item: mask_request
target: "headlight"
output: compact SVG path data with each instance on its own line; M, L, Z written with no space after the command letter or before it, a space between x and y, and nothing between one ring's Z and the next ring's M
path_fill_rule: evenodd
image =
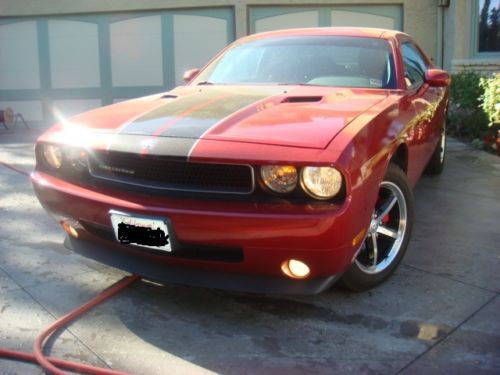
M74 170L78 172L82 172L88 168L87 165L88 165L87 160L87 153L85 150L77 148L68 148L65 153L66 159Z
M45 159L46 162L52 167L56 169L60 169L62 162L62 150L60 146L54 145L43 145L42 147L43 155Z
M329 199L336 195L340 190L342 186L342 176L337 169L330 167L306 167L302 169L301 178L301 183L304 190L312 197L318 199Z
M296 168L294 166L278 165L271 165L267 166L261 166L261 176L264 183L266 187L273 191L277 193L288 193L294 190L297 184L298 176Z

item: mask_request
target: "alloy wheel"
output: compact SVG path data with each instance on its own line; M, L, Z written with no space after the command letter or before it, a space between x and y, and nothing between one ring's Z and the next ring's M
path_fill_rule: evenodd
M369 227L367 236L355 261L362 272L369 274L377 274L382 272L388 268L396 258L401 249L407 228L408 211L405 198L400 188L392 182L384 181L380 186L379 194L375 210Z

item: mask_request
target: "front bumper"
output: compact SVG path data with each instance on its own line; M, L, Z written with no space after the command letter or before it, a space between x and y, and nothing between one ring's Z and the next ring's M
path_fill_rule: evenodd
M35 170L31 176L35 192L44 208L59 220L67 220L77 223L79 238L66 241L76 252L99 261L158 281L177 283L243 291L286 294L311 294L318 293L332 285L351 263L358 245L353 244L353 240L364 230L364 221L362 207L353 204L361 204L362 199L353 200L341 206L321 206L278 204L258 204L254 202L216 201L158 196L100 188L99 190L82 187ZM120 244L111 236L112 230L109 215L110 210L165 218L169 225L169 229L179 245L172 255L129 245ZM310 267L311 273L308 279L296 280L286 277L281 270L281 264L291 258L303 261ZM218 251L222 254L231 254L230 258L209 258ZM87 229L91 227L101 229L102 235L97 231ZM234 249L239 249L242 256L235 255ZM203 256L189 258L188 254Z
M299 281L281 277L258 275L252 275L228 272L217 272L201 269L197 269L153 262L132 252L116 252L99 242L75 239L67 235L65 242L66 247L83 256L126 271L131 273L140 275L145 278L161 282L219 289L241 292L300 295L306 295L317 294L327 289L337 281L338 275L320 277L313 279Z

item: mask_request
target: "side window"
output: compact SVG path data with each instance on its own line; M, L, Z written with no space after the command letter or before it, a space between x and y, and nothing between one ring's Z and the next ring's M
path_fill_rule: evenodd
M413 88L421 86L423 84L424 78L425 73L428 68L428 66L424 59L421 55L417 48L410 43L403 43L401 46L401 50L403 61L404 68L405 72L405 79L407 88Z

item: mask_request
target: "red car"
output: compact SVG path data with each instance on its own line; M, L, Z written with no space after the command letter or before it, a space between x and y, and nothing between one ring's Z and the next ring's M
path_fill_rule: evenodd
M69 235L66 244L83 255L154 280L252 292L305 294L320 293L338 280L352 290L364 290L379 284L397 268L410 240L414 210L412 189L423 172L438 174L443 168L445 153L445 116L448 104L449 75L437 69L409 35L396 31L356 28L315 28L278 31L248 36L228 46L203 69L185 73L187 85L171 91L107 106L67 119L62 119L38 139L36 146L37 166L31 177L40 204L58 220Z

